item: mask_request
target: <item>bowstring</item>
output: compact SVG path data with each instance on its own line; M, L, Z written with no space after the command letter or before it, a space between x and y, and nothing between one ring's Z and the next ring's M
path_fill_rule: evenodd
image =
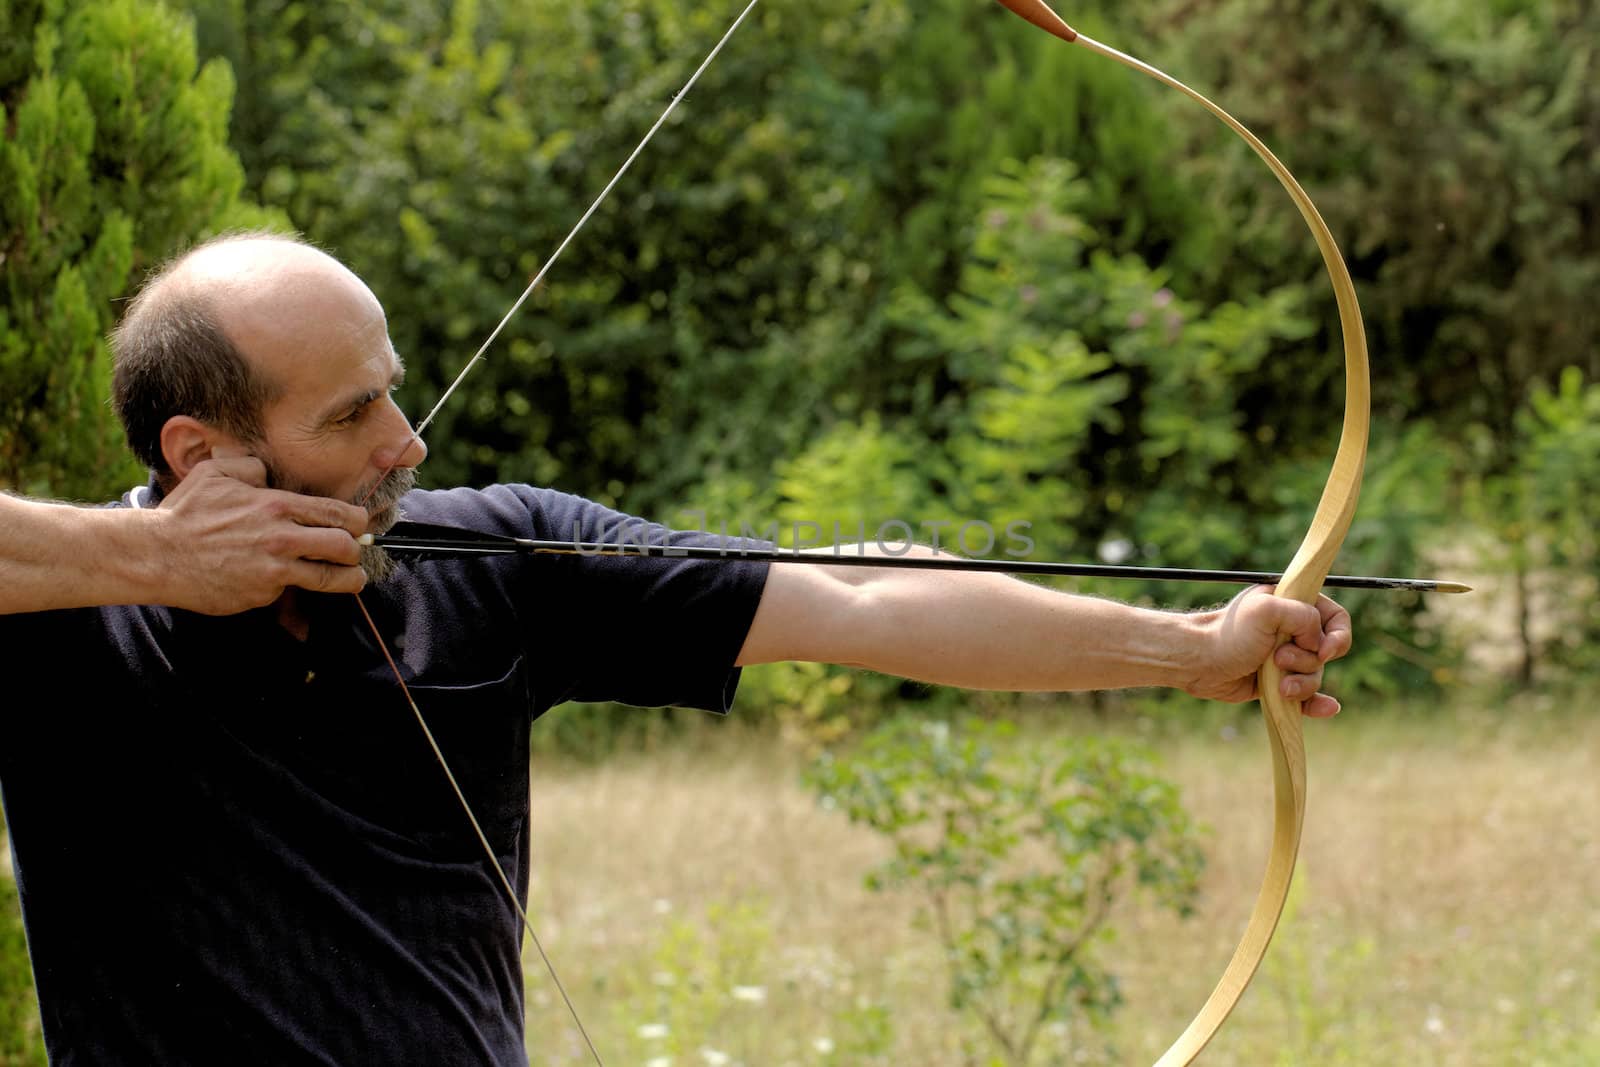
M362 614L395 678L416 721L421 729L453 792L466 815L476 837L490 860L490 864L515 913L531 939L593 1059L599 1067L605 1066L549 956L543 946L517 893L480 824L400 671L398 665L359 593L354 597Z
M759 1L750 1L668 105L525 289L416 429L413 434L418 440L460 384L484 357L487 350L537 287L557 260L635 161L658 130L667 120Z
M422 444L422 435L471 371L484 360L487 351L657 133L759 2L750 0L620 166L425 417L412 429L410 440L357 504L363 507L410 450L412 444ZM521 901L407 685L395 659L359 593L354 598L415 719L481 845L511 905L532 942L597 1067L605 1066Z

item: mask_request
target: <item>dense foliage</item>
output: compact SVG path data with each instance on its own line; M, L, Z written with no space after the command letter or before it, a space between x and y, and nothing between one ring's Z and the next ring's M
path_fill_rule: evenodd
M1294 209L1243 147L1187 102L969 0L823 0L806 8L759 7L430 432L433 484L518 479L556 485L668 521L858 529L901 519L923 536L940 522L1031 523L1037 556L1269 568L1288 556L1325 469L1340 392L1326 285ZM59 495L110 491L129 476L105 414L103 333L143 267L204 233L261 218L242 192L351 263L388 304L395 339L412 372L404 399L418 415L432 404L724 27L733 11L663 0L600 5L196 0L188 5L203 69L183 18L156 4L8 4L3 66L5 301L0 307L0 482ZM1362 290L1374 352L1378 420L1367 496L1341 570L1419 570L1435 530L1475 501L1522 507L1530 399L1569 365L1587 382L1600 378L1591 292L1600 268L1594 201L1600 118L1587 4L1221 1L1073 11L1082 28L1149 54L1234 107L1291 161L1342 238ZM1344 684L1414 686L1447 676L1453 654L1414 598L1350 598L1368 635ZM1516 513L1510 522L1530 550L1504 556L1519 574L1555 564L1594 578L1594 555L1552 554L1541 515ZM1220 594L1198 588L1163 603L1197 603ZM797 704L793 671L770 686Z
M227 142L233 80L225 62L198 63L192 26L172 10L131 0L66 6L59 0L0 8L0 179L0 486L63 496L92 496L143 478L124 448L108 406L109 360L103 338L115 320L117 301L127 295L142 270L207 233L272 217L239 202L245 176Z

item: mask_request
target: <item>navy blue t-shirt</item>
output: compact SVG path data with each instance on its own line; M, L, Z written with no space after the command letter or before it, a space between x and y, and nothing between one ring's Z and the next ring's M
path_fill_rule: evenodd
M310 633L303 643L281 629L271 608L218 619L150 605L0 616L0 646L10 682L0 702L0 779L48 1047L54 1064L270 1064L501 1065L525 1063L520 925L351 596L302 595ZM528 886L529 726L540 713L568 699L727 710L739 677L734 664L765 584L765 565L632 558L503 556L403 561L394 577L362 594L491 843L525 901ZM407 519L524 537L597 541L661 539L666 533L574 496L524 486L409 493L402 505Z

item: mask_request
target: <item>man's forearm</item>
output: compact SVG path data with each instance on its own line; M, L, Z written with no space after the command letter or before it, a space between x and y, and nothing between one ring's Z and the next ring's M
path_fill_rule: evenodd
M258 459L239 458L201 462L155 509L85 508L0 495L0 614L115 604L159 604L211 614L230 614L270 604L290 586L323 592L356 592L365 584L356 537L367 529L366 509L332 499L265 488L265 469Z
M996 574L872 570L833 571L775 563L741 660L744 664L796 659L852 665L921 681L977 689L1059 691L1190 684L1202 655L1201 617L1139 608L1111 601L1067 594Z
M0 614L7 614L120 603L140 603L151 599L157 588L158 570L153 564L151 514L139 510L79 507L0 494Z
M856 608L861 617L853 623L856 655L848 662L905 678L965 688L1022 691L1072 691L1147 686L1184 686L1192 679L1200 656L1201 636L1193 616L1140 608L1108 600L1068 594L997 575L925 574L910 577L899 573L862 587Z

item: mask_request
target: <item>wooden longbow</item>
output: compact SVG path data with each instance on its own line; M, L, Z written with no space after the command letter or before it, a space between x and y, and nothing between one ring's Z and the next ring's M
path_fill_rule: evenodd
M1346 372L1346 399L1343 427L1332 470L1306 536L1276 587L1276 595L1314 604L1353 519L1363 473L1369 426L1370 388L1366 346L1355 289L1333 236L1311 200L1287 168L1245 126L1208 98L1154 67L1078 33L1041 0L998 0L1003 6L1057 38L1111 58L1193 98L1238 134L1267 163L1294 201L1316 239L1335 290L1342 329ZM1228 966L1198 1014L1157 1063L1157 1067L1174 1067L1191 1062L1212 1038L1238 1002L1264 956L1282 910L1293 875L1305 812L1306 770L1300 703L1280 696L1281 673L1269 659L1258 674L1258 690L1270 744L1274 779L1274 831L1266 872L1246 930ZM751 0L454 381L413 433L418 439L437 414L653 136L759 0ZM531 936L597 1066L603 1063L537 936L510 881L478 823L376 625L357 594L356 599L414 714L521 922Z
M1306 536L1275 590L1277 595L1313 604L1351 525L1356 510L1368 443L1370 416L1370 381L1367 349L1356 291L1335 239L1311 199L1285 165L1251 131L1216 103L1159 69L1078 33L1042 0L996 0L1011 11L1057 38L1114 60L1192 98L1238 134L1270 168L1296 204L1316 240L1335 291L1343 338L1346 390L1343 426L1332 469ZM1270 744L1274 783L1274 823L1271 847L1262 884L1244 934L1220 979L1194 1019L1157 1062L1157 1067L1176 1067L1190 1063L1214 1036L1238 1002L1265 955L1287 897L1297 857L1306 805L1306 766L1300 703L1280 696L1281 672L1269 658L1259 672L1257 686Z

